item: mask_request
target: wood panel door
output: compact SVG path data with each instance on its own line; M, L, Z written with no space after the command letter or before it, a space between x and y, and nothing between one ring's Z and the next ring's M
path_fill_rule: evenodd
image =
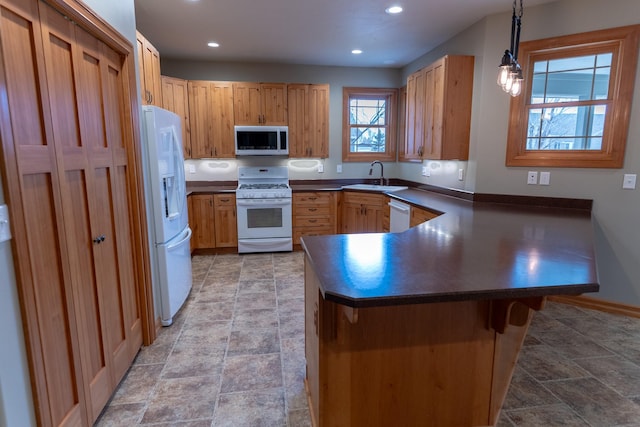
M330 90L328 84L315 84L309 86L309 106L308 110L309 122L309 137L310 157L316 157L325 158L329 157L329 104Z
M211 96L210 83L205 81L188 81L189 110L190 114L189 118L191 133L191 158L208 158L213 157L213 151L210 143L211 127L210 123L211 119L210 114Z
M10 208L22 214L12 216L14 230L24 238L16 239L17 253L15 258L21 277L20 289L28 341L27 346L32 348L30 366L35 385L34 394L38 424L45 426L81 425L86 416L78 339L71 281L72 271L64 255L68 250L68 241L74 237L66 232L62 211L62 197L59 189L55 147L52 140L53 131L44 66L44 55L37 2L9 1L2 0L1 5L0 37L2 60L0 78L7 97L3 104L1 117L2 155L6 176L14 179L7 192Z
M263 83L259 86L261 87L262 117L262 125L282 125L286 126L288 123L287 110L288 112L287 101L287 85L282 83Z
M288 84L287 89L287 102L289 137L289 157L314 157L327 158L329 153L329 84Z
M162 87L160 63L160 56L158 50L140 33L136 31L136 35L140 73L141 97L143 104L162 106Z
M259 125L263 124L262 117L261 87L259 83L237 82L233 84L234 111L235 125Z
M189 115L188 84L186 80L170 77L162 76L162 95L163 108L176 113L181 119L182 134L183 154L185 159L191 158L190 128Z
M424 71L420 70L409 76L407 80L406 91L406 118L404 147L400 161L418 161L422 159L422 155L424 140L425 124L424 120L425 104L425 83L426 75Z
M194 221L191 227L193 232L194 248L198 249L205 248L215 248L216 243L215 232L215 215L214 210L213 195L191 195Z
M309 118L307 111L309 92L309 85L305 84L291 84L287 86L288 108L288 118L289 156L297 158L302 157L307 157L309 153Z
M231 82L211 82L210 85L210 119L212 123L211 132L211 142L213 146L213 156L219 158L235 158L235 152L234 110L233 95L233 87Z
M16 232L16 260L38 421L42 426L91 425L98 416L142 344L141 313L138 302L134 261L130 166L126 144L131 142L130 80L126 72L125 58L42 1L0 0L1 11L0 32L1 38L0 85L6 89L7 97L1 115L2 162L7 176L7 193Z
M214 195L215 225L215 247L238 247L237 228L236 201L235 195L221 194Z

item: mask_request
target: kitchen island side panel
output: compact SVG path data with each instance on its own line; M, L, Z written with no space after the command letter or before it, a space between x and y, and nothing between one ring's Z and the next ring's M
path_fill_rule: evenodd
M306 334L307 382L312 416L317 426L360 425L378 426L391 425L434 426L486 426L495 423L513 371L520 346L531 317L529 307L525 308L524 324L514 325L510 318L510 312L502 310L504 333L496 332L496 304L489 300L448 302L360 308L348 307L322 298L317 277L310 263L305 263L306 298Z

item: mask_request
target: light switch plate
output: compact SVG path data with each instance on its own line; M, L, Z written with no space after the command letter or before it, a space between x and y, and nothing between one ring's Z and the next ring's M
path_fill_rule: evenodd
M635 189L636 187L636 183L637 175L635 174L624 174L623 183L623 189Z
M541 171L540 174L539 184L542 185L550 185L550 172L548 171Z
M342 164L338 164L336 168L337 173L342 173Z
M195 165L191 164L189 164L188 167L189 173L193 174L197 172L196 171Z
M324 171L324 167L322 163L319 163L317 169L318 173L323 173Z
M5 204L0 205L0 242L7 241L11 239L10 226L9 219L8 206Z
M430 172L427 166L422 166L421 175L427 177L431 176L430 175Z

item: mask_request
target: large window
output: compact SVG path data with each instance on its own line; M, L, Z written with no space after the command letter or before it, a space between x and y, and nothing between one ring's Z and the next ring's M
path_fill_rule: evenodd
M520 49L522 62L526 72L523 94L512 100L506 164L512 166L611 167L622 167L637 63L640 26L633 26L522 43Z
M397 89L354 88L344 87L343 92L343 161L395 160L395 149Z

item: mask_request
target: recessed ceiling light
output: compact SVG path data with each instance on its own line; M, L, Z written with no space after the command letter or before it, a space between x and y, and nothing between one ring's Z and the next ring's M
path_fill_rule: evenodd
M220 46L219 43L215 42L209 42L207 45L210 47L218 47Z
M385 12L389 14L398 14L402 12L403 10L404 9L400 6L396 5L395 6L391 6L385 9Z
M357 55L363 53L363 51L359 49L355 49L351 51L351 53Z

